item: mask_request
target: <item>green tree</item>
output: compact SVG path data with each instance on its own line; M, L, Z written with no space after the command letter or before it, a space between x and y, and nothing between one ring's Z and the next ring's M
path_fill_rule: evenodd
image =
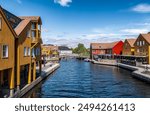
M74 53L84 56L88 56L89 54L88 50L85 48L84 44L79 43L78 45L79 46L73 49L73 53Z

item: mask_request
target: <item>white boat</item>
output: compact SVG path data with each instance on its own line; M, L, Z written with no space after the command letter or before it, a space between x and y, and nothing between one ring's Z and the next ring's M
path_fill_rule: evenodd
M86 62L90 62L91 60L87 58L83 60Z

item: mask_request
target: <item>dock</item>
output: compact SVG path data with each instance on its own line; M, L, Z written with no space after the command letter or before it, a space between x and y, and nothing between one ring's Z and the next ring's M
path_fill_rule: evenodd
M18 91L11 97L8 98L19 98L23 96L27 93L37 85L45 79L52 73L60 67L60 64L58 63L53 64L49 63L47 63L44 68L44 65L42 71L41 76L40 76L34 81L30 84L28 84L19 91Z
M117 66L117 62L114 60L104 60L98 61L92 60L91 62L95 64L105 65L112 66Z

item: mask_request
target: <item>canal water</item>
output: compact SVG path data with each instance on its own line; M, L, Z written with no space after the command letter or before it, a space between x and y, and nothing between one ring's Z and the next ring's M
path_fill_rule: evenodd
M32 90L26 95L24 97L45 98L150 98L150 84L147 83L139 80L132 77L131 72L126 70L115 67L102 65L95 65L87 62L81 61L74 59L71 59L67 60L63 60L60 62L61 66L58 70L48 77L44 82L40 83L37 87Z

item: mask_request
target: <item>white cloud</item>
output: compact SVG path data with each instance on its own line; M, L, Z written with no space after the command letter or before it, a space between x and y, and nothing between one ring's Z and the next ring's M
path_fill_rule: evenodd
M124 29L120 31L123 32L130 34L135 34L146 33L150 30L146 29Z
M150 4L139 4L135 6L131 9L131 10L135 12L144 13L150 13Z
M70 6L69 3L72 3L72 0L54 0L54 3L57 3L64 7L69 7Z

